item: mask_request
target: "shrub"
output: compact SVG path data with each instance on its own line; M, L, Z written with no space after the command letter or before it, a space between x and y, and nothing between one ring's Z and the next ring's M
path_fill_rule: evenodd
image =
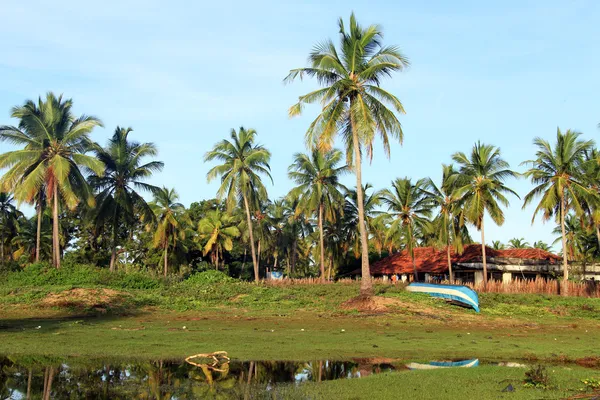
M549 388L549 378L546 366L538 365L531 368L525 372L525 376L526 376L524 384L527 387L531 387L545 389Z
M183 282L184 284L194 286L198 285L200 286L213 285L211 284L232 282L237 281L224 273L220 271L212 270L196 273L192 275Z

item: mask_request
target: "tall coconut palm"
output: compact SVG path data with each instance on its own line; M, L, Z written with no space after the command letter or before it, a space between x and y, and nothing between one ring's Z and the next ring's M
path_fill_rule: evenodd
M418 282L418 273L415 260L414 249L416 246L416 232L421 231L430 223L429 220L435 205L426 189L428 182L426 179L421 179L414 183L408 178L398 178L392 182L391 189L385 189L382 193L382 203L388 207L388 213L393 218L389 228L390 232L394 232L403 231L404 236L406 243L406 249L411 257L413 266L414 276L414 280Z
M481 238L484 287L487 287L487 266L485 242L484 219L486 212L497 225L502 225L504 221L504 214L500 205L508 206L509 202L504 194L512 194L518 197L517 193L505 185L504 181L509 178L514 178L518 175L511 170L509 164L501 157L500 149L493 146L477 142L474 146L469 156L462 152L455 153L452 158L460 166L461 183L457 189L457 193L462 199L462 205L465 219L472 224L481 232Z
M400 71L409 65L408 59L394 46L384 46L382 42L382 29L376 25L365 27L359 25L354 15L351 14L348 28L340 17L338 22L340 38L339 48L330 40L318 43L310 54L308 67L291 70L284 82L290 82L305 75L316 79L323 87L300 97L298 103L290 108L289 116L300 115L305 104L320 102L322 107L321 113L310 125L306 134L307 143L312 144L316 142L321 151L332 148L335 137L340 134L345 145L348 164L354 166L358 188L362 187L361 161L362 151L366 150L368 158L372 158L374 140L376 136L381 136L385 152L389 157L390 149L390 140L402 141L403 134L401 125L396 115L405 113L402 103L398 98L381 87L382 80L395 72ZM372 281L370 276L368 252L368 238L363 205L363 193L359 191L358 195L360 240L362 257L361 268L362 275L361 286L361 295L372 296Z
M595 143L591 140L579 140L580 133L570 130L563 133L557 128L556 142L553 147L549 142L539 137L534 139L534 144L537 148L536 158L522 163L531 167L524 173L535 186L525 197L523 208L532 203L534 199L541 196L540 201L536 207L532 219L532 224L537 214L542 213L543 220L549 220L552 216L556 216L561 228L564 278L566 282L569 276L568 263L567 239L565 229L565 218L570 209L580 216L583 212L582 202L594 195L584 182L585 178L582 175L585 152L591 150Z
M237 228L238 221L230 214L217 209L208 212L206 216L198 222L198 227L199 239L204 242L203 255L211 253L211 258L217 270L219 267L219 253L223 258L223 250L231 251L233 247L233 240L241 235L238 226Z
M95 218L98 223L109 221L112 226L112 247L110 263L110 271L114 271L115 267L119 235L126 236L127 229L134 224L138 215L147 220L153 216L152 211L145 200L137 191L157 193L161 188L142 182L156 172L162 170L164 163L157 161L146 161L145 158L157 155L157 149L153 143L140 143L128 140L128 135L132 132L132 128L125 128L117 127L112 137L105 148L96 146L95 150L98 160L105 165L104 175L93 174L89 179L90 183L98 192L96 197L97 207L95 211Z
M18 221L22 215L15 205L13 196L5 192L0 192L0 266L4 267L5 257L5 240L12 240L11 233L16 233L19 224Z
M452 165L442 165L442 181L439 187L434 183L432 179L427 179L427 188L428 196L432 202L438 209L438 215L434 221L434 230L437 241L446 247L448 268L450 281L454 280L451 258L451 246L458 253L462 253L464 241L463 239L468 233L464 229L462 208L460 206L461 199L456 189L461 185L460 179L461 177Z
M600 153L597 149L593 148L590 150L585 152L584 157L584 162L582 166L582 180L593 194L589 199L585 199L582 205L590 227L595 231L598 246L600 249Z
M253 129L246 129L241 127L238 132L231 130L231 140L224 140L216 144L211 151L207 152L204 158L206 162L216 160L221 161L222 164L215 166L208 172L207 177L209 182L216 178L221 176L221 185L218 190L217 195L219 199L226 198L226 204L229 211L238 203L242 203L246 213L255 278L259 282L259 264L255 248L251 212L251 203L253 211L257 209L259 200L267 198L267 191L261 180L260 175L265 175L272 181L269 164L271 153L264 147L255 143L257 132Z
M13 108L12 116L19 119L19 127L7 126L0 127L0 140L6 140L18 145L23 145L23 149L8 152L0 155L0 168L10 168L0 181L0 187L13 191L16 199L20 201L33 202L40 194L41 190L45 190L46 198L52 202L53 224L53 263L55 267L60 268L59 202L73 210L82 199L90 206L94 206L94 196L82 172L92 171L98 175L103 174L103 164L95 158L86 154L91 148L89 135L94 128L102 125L101 121L94 117L84 115L78 118L74 116L71 110L73 104L71 100L63 100L62 96L57 97L52 93L47 93L45 100L39 98L37 104L29 99L23 106Z
M153 247L163 249L163 271L165 278L168 273L168 256L169 248L175 248L179 242L186 238L187 225L188 221L185 212L185 207L177 201L179 197L176 190L163 187L154 194L154 201L148 205L155 216L156 222L147 224L147 230L155 229L153 236Z
M299 206L297 212L315 212L317 216L319 236L320 271L321 279L325 280L325 251L323 229L324 219L334 220L336 216L335 210L338 205L343 204L344 198L342 191L344 187L339 181L341 176L348 170L347 165L339 166L343 156L342 151L334 150L323 152L315 148L310 155L298 153L294 154L294 161L288 170L289 177L298 185L291 192L299 197Z

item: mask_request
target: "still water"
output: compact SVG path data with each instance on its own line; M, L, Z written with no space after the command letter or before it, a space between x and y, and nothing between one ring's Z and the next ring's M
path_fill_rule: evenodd
M70 359L18 356L0 356L0 399L170 399L227 398L253 399L258 398L280 398L276 394L282 389L289 389L308 381L322 381L338 379L354 379L383 372L408 369L405 364L391 360L378 359L356 359L345 361L331 361L327 360L302 362L270 361L229 361L195 360L195 365L173 360L150 360L131 361Z

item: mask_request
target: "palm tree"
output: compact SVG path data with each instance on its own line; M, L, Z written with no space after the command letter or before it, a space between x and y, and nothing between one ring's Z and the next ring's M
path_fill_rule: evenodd
M127 229L133 225L138 215L145 220L151 219L153 215L152 211L145 200L137 191L157 193L161 188L142 182L156 172L162 170L164 163L157 161L144 162L144 158L155 156L158 151L153 143L140 143L127 140L132 129L117 127L112 137L105 148L95 147L97 159L105 165L104 175L93 174L89 179L92 186L99 192L96 197L97 208L94 213L98 223L110 222L112 226L112 247L110 263L110 271L114 271L115 267L119 234L126 237Z
M526 242L524 238L513 238L508 241L509 247L509 248L514 249L522 249L529 248L531 247L528 242Z
M343 227L346 246L352 244L356 258L360 256L360 249L361 247L360 236L359 199L359 194L355 187L354 189L345 189L345 200L342 213L343 217ZM368 235L370 227L374 225L374 219L381 214L377 209L381 202L381 191L375 191L370 194L366 193L373 187L369 182L362 187L361 196L363 202L364 224Z
M8 193L0 192L0 266L4 267L5 257L5 245L6 235L17 231L19 223L18 221L22 214L16 207L14 204L14 197ZM8 241L13 240L9 236Z
M475 226L481 233L481 238L484 288L487 288L487 264L485 246L484 219L486 212L497 225L502 225L504 221L504 214L500 205L508 206L509 202L505 196L508 192L518 197L516 192L506 186L503 182L508 178L513 178L518 175L509 168L509 164L501 158L500 149L493 146L476 142L469 157L463 152L456 152L451 158L460 166L461 183L457 189L457 195L462 198L461 202L466 220Z
M294 161L288 170L288 175L298 186L292 190L292 195L297 195L299 199L298 212L316 212L319 230L320 278L325 280L325 253L323 227L324 219L335 220L335 207L343 203L344 197L341 191L345 187L339 182L340 176L347 171L347 166L338 166L342 159L343 155L341 151L337 150L322 152L314 148L310 155L298 153L294 154Z
M588 199L582 199L584 200L582 204L584 211L588 218L588 223L595 231L598 247L600 247L600 153L597 149L594 148L584 153L584 161L582 168L583 179L589 190L595 194Z
M537 241L533 243L532 247L534 248L543 250L548 252L552 251L552 250L551 246L542 241Z
M503 243L497 240L493 241L492 242L492 248L495 250L504 250L506 247Z
M178 241L184 240L186 236L186 227L187 217L184 212L185 208L182 204L177 202L179 196L175 190L164 187L155 192L154 201L148 205L156 218L156 223L149 223L146 229L155 229L153 236L153 247L163 249L163 266L164 276L166 277L168 273L168 255L169 247L176 248Z
M38 218L36 217L30 219L22 218L19 222L18 229L18 233L12 240L12 244L16 249L13 255L17 259L24 254L28 255L27 262L31 262L37 258L41 254L49 257L52 252L52 235L51 224L49 218L42 218L41 229L38 230L37 224Z
M388 213L392 216L393 220L389 228L390 232L397 232L402 231L406 242L406 248L412 260L414 273L414 280L418 282L418 273L415 262L414 249L416 246L416 232L421 231L430 223L429 218L435 205L426 189L429 181L423 179L419 180L413 184L410 178L398 178L391 183L392 189L385 189L382 193L382 203L388 207Z
M568 281L567 239L565 229L565 218L569 210L573 210L580 216L583 212L582 201L589 200L592 194L586 186L582 175L585 152L591 150L594 145L593 141L578 140L580 133L568 130L563 134L557 127L557 135L554 147L547 141L539 137L534 139L534 143L537 148L536 159L523 162L531 168L525 172L525 176L530 178L535 187L525 196L523 208L530 204L536 197L541 196L532 218L532 224L537 214L541 212L544 220L548 220L554 215L558 217L562 238L564 281Z
M336 135L340 133L346 148L347 164L354 166L358 188L362 188L361 161L362 151L366 150L368 158L373 157L373 142L377 135L381 136L385 152L389 157L390 149L390 138L401 142L403 137L402 127L395 113L404 114L404 108L399 99L381 87L381 81L396 71L400 71L409 65L407 58L394 46L383 46L382 41L382 32L380 26L372 25L365 28L359 25L352 13L348 31L341 17L338 22L340 37L340 44L338 50L332 41L328 40L316 45L309 57L309 67L291 70L284 82L290 82L305 75L315 79L324 87L300 97L298 103L291 107L289 111L290 116L300 115L305 104L320 102L322 106L321 112L308 128L306 135L307 143L311 144L316 143L321 150L331 149ZM373 294L369 266L367 229L364 222L363 193L359 191L358 196L360 238L362 258L361 269L362 274L361 291L362 296L369 296Z
M204 255L211 253L211 258L217 270L219 267L219 254L223 255L223 250L231 251L233 247L233 239L240 236L240 232L235 217L228 213L216 209L207 213L206 217L199 221L198 226L199 239L206 242L203 251Z
M464 220L463 212L460 206L461 199L456 190L462 183L458 181L461 177L457 172L452 165L442 165L442 180L440 188L435 184L432 179L428 179L427 184L427 189L428 195L435 207L439 209L438 215L433 223L436 239L446 247L450 281L454 281L454 277L451 259L451 246L453 246L455 251L460 254L463 250L465 231L463 222ZM468 231L466 235L468 238Z
M209 182L216 178L221 176L221 185L217 193L219 199L226 198L226 205L230 212L236 203L242 202L246 213L255 278L259 282L259 265L254 244L254 240L250 204L252 202L253 209L257 209L259 200L267 198L266 190L260 178L260 174L264 174L272 181L269 164L271 153L263 146L255 144L257 132L253 129L246 129L241 127L238 132L231 130L231 140L224 140L216 144L211 151L207 152L204 158L205 161L220 160L222 164L215 166L208 172L207 177Z
M11 117L20 118L19 127L7 126L0 127L0 140L6 140L18 145L24 145L23 149L0 154L0 168L10 168L0 181L0 187L13 191L15 198L19 201L31 202L40 197L40 191L45 190L46 199L53 201L53 263L55 267L60 268L59 200L70 209L74 209L82 198L90 206L94 206L94 196L81 170L91 171L100 176L103 172L103 164L95 158L85 154L91 149L89 135L96 126L102 126L101 121L94 117L84 115L78 118L73 115L71 109L73 104L71 100L63 100L61 96L57 97L52 93L47 93L45 101L39 98L37 104L29 99L23 106L13 108ZM41 203L38 199L38 209ZM41 215L40 209L37 216Z

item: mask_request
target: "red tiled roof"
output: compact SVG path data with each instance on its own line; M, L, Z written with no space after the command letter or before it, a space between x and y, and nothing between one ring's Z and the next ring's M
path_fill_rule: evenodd
M447 255L447 250L430 247L414 248L415 262L418 272L424 273L441 274L448 272ZM518 249L496 250L486 246L486 257L491 264L493 259L517 258L523 260L533 260L546 261L552 264L559 262L561 258L553 254L540 249ZM399 274L409 274L413 272L412 259L406 250L373 263L370 268L372 274L376 275ZM481 262L482 258L481 245L477 244L466 245L462 254L456 254L451 248L451 260L452 264L461 263L476 263Z

